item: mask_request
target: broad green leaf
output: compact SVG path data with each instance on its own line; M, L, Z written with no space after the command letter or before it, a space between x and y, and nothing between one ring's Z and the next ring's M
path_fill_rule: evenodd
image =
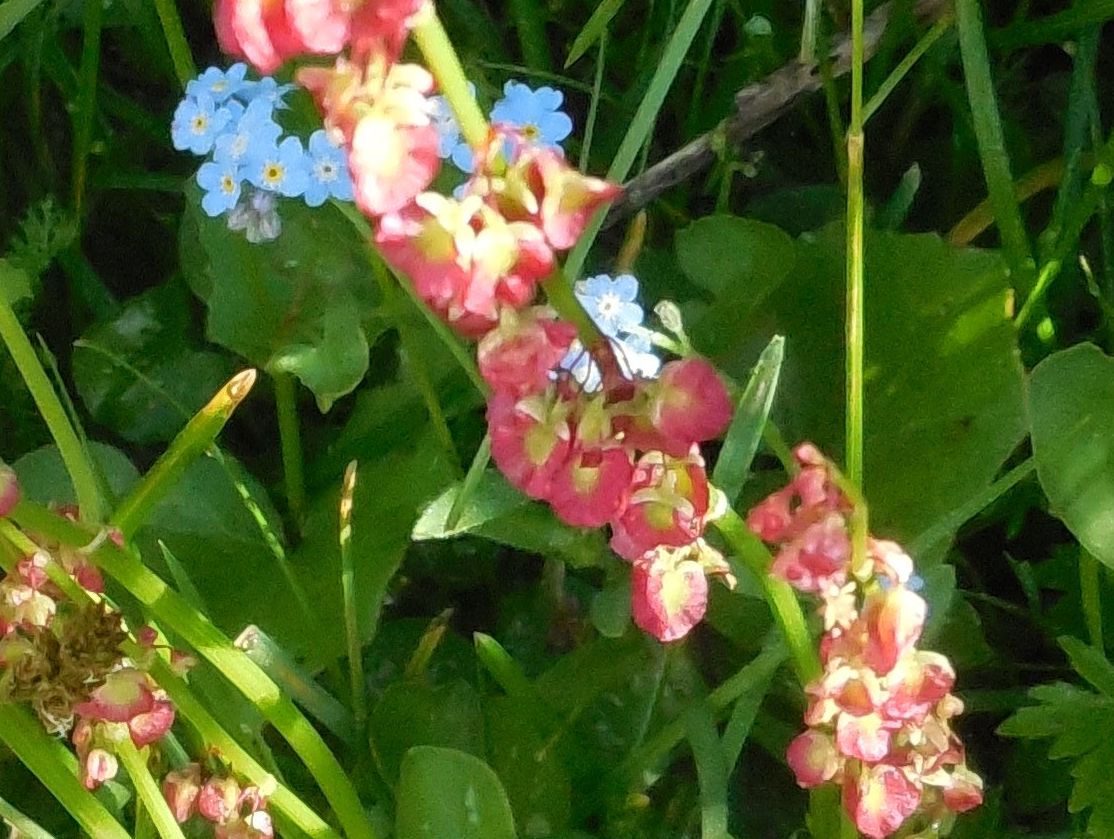
M739 286L745 286L746 294L743 300L755 308L794 268L795 248L793 239L780 228L767 223L728 215L714 215L699 219L676 234L677 261L690 280L717 297ZM740 317L745 316L748 311L734 313Z
M621 574L596 593L592 600L590 608L590 617L593 625L600 634L608 638L621 638L631 626L631 583L629 574Z
M460 482L448 489L426 507L413 529L412 538L418 541L447 538L469 534L538 554L559 557L577 566L598 565L611 555L601 531L574 528L561 522L547 505L530 501L514 488L495 470L488 470L474 487L454 526L447 529L446 522L461 487Z
M1034 368L1030 381L1029 396L1033 448L1039 480L1049 500L1052 512L1061 518L1086 550L1108 566L1114 567L1114 361L1092 344L1081 344L1049 356Z
M1009 290L1004 265L995 252L954 248L936 236L870 232L866 235L865 489L871 508L871 529L876 534L901 541L921 533L961 503L984 492L1026 432L1022 372L1008 310ZM710 337L695 328L692 333L698 348L709 349L730 374L746 376L745 365L774 334L784 335L787 345L772 415L789 444L810 439L839 462L844 434L844 230L838 225L797 239L792 269L771 293L764 268L721 291L713 305L721 310L742 313L735 319L722 319L723 333Z
M30 297L32 293L30 276L23 270L13 265L6 259L0 258L0 295L11 305L22 299Z
M1102 652L1071 636L1064 636L1058 639L1060 645L1068 655L1073 668L1094 687L1107 697L1114 699L1114 666Z
M183 271L192 289L208 306L207 335L214 341L244 356L254 365L272 371L290 372L315 394L320 409L327 411L336 399L352 391L367 373L369 343L386 325L376 314L378 295L366 257L365 245L335 207L311 209L296 201L282 204L283 231L274 242L252 244L239 232L229 230L223 218L210 219L199 209L197 189L190 189L181 231L181 258Z
M230 378L235 366L228 357L192 346L188 336L191 318L188 291L177 284L167 284L144 293L128 302L110 321L92 327L76 342L72 362L75 385L81 398L94 420L134 443L170 441L183 425Z
M40 5L43 0L7 0L0 8L0 41L4 38L29 14Z
M410 750L403 761L397 796L396 839L516 839L513 816L507 796L495 772L479 758L457 750L428 746L419 746Z
M520 835L524 837L546 837L569 825L572 806L572 784L548 731L540 731L537 725L538 709L530 706L520 699L508 697L493 697L485 703L485 720L489 760L504 785L511 804Z
M601 0L584 26L578 34L570 48L568 56L564 64L565 70L573 64L598 40L611 21L621 8L625 0Z
M43 504L66 505L76 504L76 497L70 479L56 447L51 444L22 456L12 464L18 476L24 496L30 500ZM118 498L125 494L139 479L139 473L125 454L118 449L103 443L91 442L88 447L93 461L107 482L111 496Z
M435 687L421 682L407 680L397 682L388 687L372 711L370 719L370 740L379 770L387 781L393 784L398 778L405 754L412 747L422 745L452 748L482 757L484 750L484 718L479 695L468 682L461 680Z
M375 461L361 462L353 509L351 551L355 568L358 618L361 636L365 641L373 635L387 588L405 558L413 525L422 506L445 487L452 474L428 432L413 438L411 447L400 448ZM307 637L304 629L290 623L289 601L284 602L282 580L272 580L269 587L277 600L270 605L277 619L284 622L285 633L278 636L287 649L312 653L315 660L329 660L344 649L343 622L336 617L342 613L338 527L339 475L337 483L312 501L303 526L303 540L292 558L296 571L325 624L323 637Z
M729 504L733 506L746 478L763 433L774 401L780 369L784 356L784 339L776 335L763 351L737 404L712 475L713 482L725 495Z

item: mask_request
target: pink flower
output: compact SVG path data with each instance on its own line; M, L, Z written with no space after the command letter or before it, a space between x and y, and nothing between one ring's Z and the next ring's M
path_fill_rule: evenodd
M381 116L369 115L357 123L351 142L349 161L356 203L365 214L376 216L401 209L431 183L440 165L437 129L431 125L417 126L401 125Z
M942 795L945 805L954 812L965 812L980 805L983 800L983 783L981 778L965 766L957 766L951 774L951 784L943 789Z
M164 778L162 788L163 794L177 822L181 824L189 820L197 810L197 802L201 788L201 769L198 763L190 763L181 769L170 771Z
M785 545L778 553L769 572L784 580L800 591L818 593L831 588L840 588L846 580L851 553L851 546L844 519L841 515L834 513L809 526L796 538Z
M650 407L650 419L654 427L666 438L687 446L716 438L725 431L731 419L733 408L724 385L712 365L699 357L665 363L653 391L654 397Z
M83 766L82 778L84 787L91 791L96 789L102 784L116 777L118 770L118 762L116 756L102 748L92 748L86 757Z
M499 325L482 337L477 350L477 361L482 376L493 390L507 393L520 397L545 390L549 384L549 373L560 361L576 336L576 329L572 324L557 320L549 309L536 307L517 313L511 307L504 307L501 312Z
M572 447L572 433L568 420L569 405L557 398L554 389L550 388L549 392L519 400L508 394L495 393L489 400L487 414L493 459L500 470L512 484L531 497L544 499L548 494L555 475L568 460Z
M132 717L152 711L155 704L154 694L149 684L147 674L134 668L126 667L108 674L103 685L92 691L88 700L75 706L76 713L91 720L107 722L128 722Z
M810 728L797 736L788 747L786 756L789 767L794 773L798 785L804 788L811 788L833 779L842 768L843 761L830 736Z
M219 45L226 54L249 61L261 74L271 74L289 57L297 52L297 34L289 27L282 0L216 0L214 7L214 23Z
M866 624L867 636L864 658L868 665L881 675L889 673L900 659L912 650L920 636L925 622L927 608L924 600L919 595L900 585L868 597L863 609L862 619Z
M198 810L205 819L218 824L222 824L238 816L241 793L241 788L235 780L229 777L212 777L201 787L197 802Z
M501 306L522 307L534 297L537 282L552 270L552 253L541 240L539 231L527 224L509 223L475 197L459 201L431 193L422 193L410 205L381 219L376 242L387 261L410 277L419 296L457 331L472 338L483 334L496 324Z
M858 773L847 773L843 789L843 805L860 832L873 839L884 839L899 829L905 821L918 807L921 797L920 790L897 768L883 763L873 766L863 766Z
M591 528L599 527L608 522L624 504L633 469L629 453L624 449L618 446L607 448L597 448L579 451L555 471L546 497L561 520L573 526Z
M890 688L890 694L883 706L883 712L889 719L902 720L912 720L919 724L938 702L946 697L954 685L955 672L947 658L937 653L926 651L917 651L900 659L894 669L890 671L887 678Z
M840 713L836 723L836 740L840 753L844 756L870 762L882 761L890 751L891 731L879 713L873 712L859 716L849 713Z
M467 188L470 194L481 196L510 220L530 221L539 227L554 250L563 251L574 246L595 209L621 195L621 186L582 174L571 166L557 149L532 145L516 131L505 126L494 126L486 148L476 155L476 171Z
M150 711L138 714L127 721L129 732L133 743L140 748L160 740L165 736L172 726L175 718L175 710L173 705L168 699L156 699Z
M704 616L707 604L708 586L704 570L700 563L688 558L689 553L662 547L635 562L632 571L632 611L635 624L664 643L683 638Z
M679 459L657 452L646 453L638 462L631 481L629 501L621 515L612 521L611 549L628 560L635 561L659 545L681 546L692 542L702 533L709 502L709 488L702 458L695 449L685 459Z

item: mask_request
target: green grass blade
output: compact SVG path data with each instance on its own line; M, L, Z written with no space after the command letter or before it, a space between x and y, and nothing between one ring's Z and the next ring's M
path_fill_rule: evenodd
M10 34L18 24L41 4L44 0L7 0L0 8L0 41Z
M103 4L96 2L85 2L84 6L82 50L78 75L78 93L74 115L74 128L72 190L75 213L80 217L84 202L88 162L92 142L93 128L97 107L97 93L101 46L101 36L103 20Z
M103 839L130 839L129 834L91 793L85 789L75 774L76 761L60 742L48 736L35 718L23 707L8 703L0 703L0 739L52 794L88 835Z
M509 0L522 55L526 63L533 67L545 70L552 70L552 59L545 27L545 21L547 10L544 0Z
M1015 191L992 77L988 52L984 37L979 0L956 0L956 13L961 55L980 157L1005 256L1011 272L1011 281L1014 287L1026 290L1032 287L1035 268Z
M723 753L727 772L731 773L737 763L753 726L756 717L782 659L778 657L768 656L759 656L739 674L745 682L742 693L736 701L721 741L721 746Z
M744 483L761 439L772 407L784 354L784 338L776 335L763 351L739 400L712 475L712 481L725 495L729 504L733 505Z
M567 69L582 57L594 43L602 37L606 30L608 25L621 8L625 0L602 0L576 37L571 47L563 68Z
M648 138L666 97L698 32L714 0L690 0L665 48L647 91L636 112L607 173L608 180L621 182L627 177L642 147ZM565 274L572 283L578 278L589 251L601 227L609 205L605 205L597 210L577 244L569 254L565 267Z
M53 835L47 832L36 823L2 798L0 798L0 818L9 823L24 839L56 839Z
M1023 21L1013 24L991 35L991 42L996 49L1010 50L1021 47L1061 41L1074 35L1080 30L1092 25L1100 24L1114 17L1114 0L1086 0L1077 3L1071 8L1061 12L1035 20Z
M727 789L728 769L718 736L713 714L707 703L701 703L686 714L685 719L686 733L692 752L697 772L701 812L701 835L703 839L728 839L727 826Z
M453 501L445 522L445 529L449 531L455 529L482 479L491 457L491 439L489 434L485 434L463 481L459 491Z
M139 800L158 833L162 839L185 839L181 829L148 766L146 757L137 750L130 738L125 738L116 745L116 753L131 779Z
M183 88L191 80L198 75L192 55L176 5L175 0L153 0L158 15L178 79Z
M343 603L353 711L361 726L367 717L366 688L362 659L362 646L359 630L356 600L355 567L351 550L352 526L352 512L358 472L356 461L352 461L346 468L343 480L339 506L339 547L341 563Z

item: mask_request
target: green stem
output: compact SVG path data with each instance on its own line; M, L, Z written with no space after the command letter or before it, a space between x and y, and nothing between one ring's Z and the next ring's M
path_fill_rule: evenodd
M177 77L183 88L198 74L176 5L175 0L154 0L154 5L159 18Z
M994 89L980 11L980 0L956 0L955 7L961 55L979 152L989 193L1007 262L1010 266L1014 288L1028 288L1032 283L1033 262L1010 171L1010 165Z
M864 57L862 0L852 0L851 112L847 137L848 177L847 181L846 326L846 426L845 455L847 476L851 484L861 492L864 485L864 367L865 345L864 284L865 261L864 254L864 221L865 211L864 188L863 71ZM851 525L853 568L861 568L866 555L867 533L867 516L865 504L854 504Z
M488 432L481 441L480 445L453 501L445 521L445 529L450 532L455 529L464 511L481 480L490 461L491 455L491 438Z
M954 22L954 16L949 12L938 19L891 72L863 107L862 119L864 123L868 121L923 55L950 29Z
M1099 561L1087 551L1080 549L1079 567L1082 605L1091 645L1104 655L1104 644L1101 596L1101 569Z
M608 36L607 28L601 31L599 40L597 60L590 100L579 156L579 170L583 173L587 172L590 160L590 152L594 135L602 89L602 84L605 65Z
M813 64L816 59L816 49L818 36L820 13L822 4L820 0L806 0L799 55L799 61L803 64Z
M250 391L256 379L256 372L250 368L236 375L192 418L136 486L121 502L111 518L111 522L126 538L130 538L143 523L155 505L175 484L188 467L200 456L208 450L235 410Z
M148 767L146 758L140 752L129 738L126 737L116 745L115 752L132 781L139 799L162 839L186 839Z
M162 626L174 632L190 645L247 698L287 741L317 781L349 839L375 839L376 834L368 821L352 783L319 734L267 675L204 617L133 556L108 541L91 554L91 559L126 589ZM40 533L65 545L76 546L87 544L93 536L87 530L38 505L21 501L10 517L24 529Z
M84 521L98 522L103 520L103 508L96 473L81 442L62 405L5 295L0 295L0 338L7 347L34 401L56 444L74 487L81 517Z
M1024 303L1014 322L1016 328L1019 332L1032 314L1038 302L1042 299L1048 288L1058 275L1061 268L1061 262L1057 259L1052 259L1044 265L1039 274L1035 285L1026 298Z
M0 703L0 739L39 780L74 819L85 833L98 839L129 839L129 834L91 793L85 789L74 773L75 760L60 742L48 736L35 718L23 707L8 703Z
M273 376L286 495L289 508L293 520L300 525L304 512L306 498L303 455L299 422L297 411L295 383L291 374L275 372Z
M342 587L352 700L352 707L358 724L363 725L367 718L366 686L362 658L362 648L357 617L355 571L351 549L352 527L352 513L357 480L357 463L353 460L346 469L343 481L340 503L339 545L342 575Z
M74 115L73 161L72 181L73 201L75 213L80 218L83 208L87 176L87 165L92 142L93 127L97 112L96 103L101 47L101 38L104 8L102 3L90 2L84 4L83 15L83 33L82 50L79 68L79 80L78 95Z
M771 575L769 568L771 560L769 552L735 511L730 509L714 523L734 554L754 575L762 586L771 611L785 638L796 673L802 686L808 685L821 675L822 668L806 623L804 614L793 590L787 583Z
M481 149L488 137L488 124L469 89L462 65L437 14L430 10L413 30L412 35L442 93L456 117L465 141L474 149Z

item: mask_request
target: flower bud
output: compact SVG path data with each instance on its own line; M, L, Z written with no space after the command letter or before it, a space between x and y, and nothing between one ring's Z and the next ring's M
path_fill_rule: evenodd
M163 782L163 794L178 824L186 823L197 810L197 803L201 788L201 770L199 764L191 763L184 768L172 771L167 774Z

